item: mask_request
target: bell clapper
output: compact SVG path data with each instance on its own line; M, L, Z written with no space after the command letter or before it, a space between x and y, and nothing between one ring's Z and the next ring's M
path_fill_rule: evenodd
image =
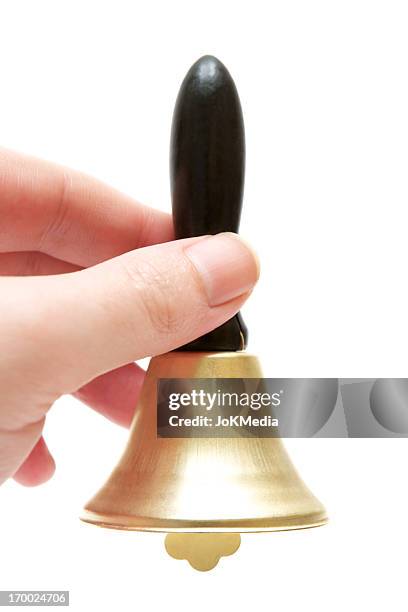
M179 533L168 533L165 539L165 547L168 554L175 559L180 560L187 560L192 567L199 571L208 571L214 568L218 563L221 557L233 555L238 549L241 542L241 538L239 533L219 533L215 532L207 533Z

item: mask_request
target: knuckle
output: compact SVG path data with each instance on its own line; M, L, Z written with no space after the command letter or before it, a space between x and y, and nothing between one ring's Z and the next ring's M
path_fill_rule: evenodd
M69 202L69 196L72 186L72 178L69 172L65 171L61 174L59 193L56 202L55 209L48 223L43 229L39 241L37 250L41 251L48 248L50 243L64 242L70 222L69 223L69 216L70 209Z
M182 325L183 316L180 312L182 304L181 298L168 270L157 267L153 262L144 260L135 262L128 258L123 264L126 277L131 283L137 294L137 302L142 312L143 317L155 333L165 337L169 336Z

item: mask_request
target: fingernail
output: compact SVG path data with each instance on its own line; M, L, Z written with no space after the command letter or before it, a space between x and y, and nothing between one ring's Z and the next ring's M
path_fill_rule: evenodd
M235 234L231 233L223 233L213 236L205 237L185 249L186 254L196 269L202 281L210 306L220 305L246 293L253 288L259 277L259 263L257 257L250 247Z

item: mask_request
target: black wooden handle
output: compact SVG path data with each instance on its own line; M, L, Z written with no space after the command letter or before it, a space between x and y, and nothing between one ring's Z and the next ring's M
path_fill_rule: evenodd
M235 85L227 69L218 59L212 56L203 56L191 67L180 88L174 112L171 139L170 166L173 218L176 239L228 231L238 232L243 193L245 164L245 141L243 120L240 102ZM218 328L179 350L239 350L245 348L247 332L241 317L237 316Z

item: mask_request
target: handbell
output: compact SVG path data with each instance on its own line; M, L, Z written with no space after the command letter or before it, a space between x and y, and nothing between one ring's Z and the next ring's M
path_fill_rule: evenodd
M152 358L146 376L125 452L106 483L84 508L81 517L82 521L109 528L168 532L165 549L174 557L187 559L195 569L208 570L215 566L221 556L232 554L239 547L241 532L286 530L320 526L328 521L325 509L304 484L290 460L280 438L233 437L223 438L190 437L162 438L157 435L157 386L161 379L206 379L263 378L257 357L246 353L247 330L239 314L219 328L175 351ZM213 56L204 56L193 65L185 77L177 99L173 120L170 157L173 215L176 239L228 231L238 232L243 193L245 157L244 127L240 102L233 80L224 65Z

